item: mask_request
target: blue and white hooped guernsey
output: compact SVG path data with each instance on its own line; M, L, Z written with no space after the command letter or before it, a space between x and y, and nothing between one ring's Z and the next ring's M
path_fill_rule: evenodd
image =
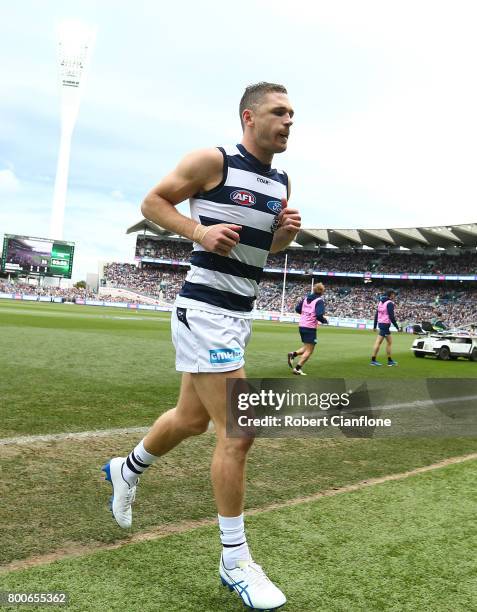
M239 244L231 250L229 257L207 252L200 244L194 243L190 270L176 301L176 306L194 308L246 318L250 318L264 266L272 243L275 219L281 210L281 198L288 196L288 179L287 174L261 162L247 151L243 145L239 144L234 146L218 147L224 156L223 178L220 184L212 190L196 194L190 201L191 217L204 226L221 223L232 223L242 226Z

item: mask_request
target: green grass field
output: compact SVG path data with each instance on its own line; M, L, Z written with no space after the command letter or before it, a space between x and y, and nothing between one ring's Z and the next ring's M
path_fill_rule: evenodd
M247 522L253 553L288 595L287 611L473 610L477 599L475 544L476 463L475 459L397 481L302 503L300 498L375 478L407 471L445 459L477 452L476 438L379 439L258 439L249 455L247 509L259 510ZM217 574L219 546L216 525L187 526L186 521L214 520L215 511L208 474L215 434L209 433L185 442L151 468L140 484L131 533L116 528L106 505L111 488L101 480L100 467L109 457L128 452L141 436L129 434L0 445L0 590L69 591L72 610L177 611L242 610L242 602L219 586ZM1 301L0 306L0 438L150 425L158 415L174 405L181 377L175 371L168 315L108 308ZM396 368L370 368L368 364L373 332L325 328L320 330L318 347L306 370L310 377L378 378L386 381L427 377L476 378L477 364L459 360L447 362L415 358L409 349L413 336L394 334ZM247 374L252 377L277 378L290 376L285 354L300 345L295 325L256 321L247 356ZM184 526L183 532L144 542L129 542L157 529ZM124 544L115 550L100 550L111 543ZM46 564L41 556L50 554L56 562ZM38 564L21 570L21 562ZM273 510L268 507L278 501L283 507Z

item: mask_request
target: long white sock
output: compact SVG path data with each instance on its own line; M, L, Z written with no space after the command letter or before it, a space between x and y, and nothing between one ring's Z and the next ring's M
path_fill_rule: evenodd
M122 467L122 474L124 479L130 486L134 486L136 484L139 477L144 471L158 459L158 456L153 455L144 448L143 440L131 451L131 452L126 459Z
M224 517L218 514L220 533L220 537L223 547L222 553L224 566L228 569L232 569L236 567L238 561L250 559L250 554L246 539L244 525L244 514L237 517Z

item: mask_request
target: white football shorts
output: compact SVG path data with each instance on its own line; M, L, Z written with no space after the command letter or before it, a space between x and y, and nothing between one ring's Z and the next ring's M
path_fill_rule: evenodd
M224 372L231 371L241 368L244 364L244 352L251 334L251 319L238 318L218 313L208 312L196 309L175 306L171 317L172 339L176 352L176 371L193 373L208 372Z

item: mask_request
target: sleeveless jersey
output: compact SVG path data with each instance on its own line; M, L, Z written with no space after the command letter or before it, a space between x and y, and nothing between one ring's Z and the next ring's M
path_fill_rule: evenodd
M380 302L378 305L378 323L390 324L391 322L387 308L388 304L392 301L388 300L384 302Z
M310 328L317 329L317 321L315 312L315 308L318 301L324 299L320 296L308 303L306 296L302 304L302 308L300 317L299 322L299 327Z
M272 242L276 216L281 212L281 198L287 197L288 178L285 172L274 169L261 162L248 152L242 144L219 148L224 158L222 182L212 190L196 194L190 201L191 218L206 226L221 223L233 223L241 226L240 240L227 257L208 252L200 245L194 242L189 271L184 284L176 300L178 306L197 308L212 312L221 312L229 315L250 318L254 302L258 294L258 287Z

